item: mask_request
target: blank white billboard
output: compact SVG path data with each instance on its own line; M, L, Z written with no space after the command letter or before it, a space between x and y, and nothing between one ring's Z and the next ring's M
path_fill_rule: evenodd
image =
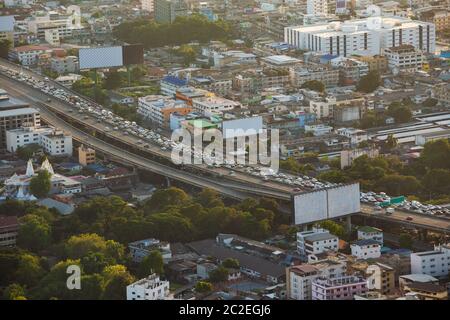
M338 217L361 211L360 210L360 187L358 182L354 184L346 185L328 189L328 217L332 218Z
M114 46L112 47L86 48L79 49L79 59L80 69L119 67L123 65L123 53L122 46Z
M294 196L294 224L301 224L310 223L315 221L327 219L327 195L326 190L321 190L308 193L300 194Z
M222 130L223 138L227 139L259 133L259 131L263 129L263 121L261 115L256 117L252 117L234 120L222 121Z
M327 189L294 195L293 199L294 209L294 224L305 224L323 220L336 218L358 212L360 211L360 187L358 182L353 184L345 185Z

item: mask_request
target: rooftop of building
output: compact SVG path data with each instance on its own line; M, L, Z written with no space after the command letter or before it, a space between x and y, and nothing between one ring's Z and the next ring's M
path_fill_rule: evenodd
M361 246L377 245L380 246L379 242L376 241L371 239L361 239L363 240L358 240L352 243L352 245Z
M357 230L362 232L369 233L377 233L382 232L382 230L374 227L368 226L360 226L362 227L358 227Z
M407 285L407 286L410 290L414 291L418 291L430 293L437 293L446 292L447 288L443 286L434 283L426 282L413 282Z
M438 279L430 275L424 274L408 274L406 275L400 275L399 278L405 279L414 282L438 282Z
M9 216L1 215L0 218L0 228L7 228L14 227L18 226L18 220L17 216Z

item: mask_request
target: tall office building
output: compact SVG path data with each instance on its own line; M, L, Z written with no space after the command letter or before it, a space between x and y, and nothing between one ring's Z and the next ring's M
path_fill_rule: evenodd
M400 17L368 17L370 18L350 20L343 22L333 22L325 24L320 24L308 26L288 27L285 28L285 41L291 45L299 49L321 53L341 56L360 55L376 55L382 53L382 49L405 45L411 45L416 49L428 53L434 53L435 49L435 28L434 24Z
M171 23L179 16L187 16L188 12L188 8L186 3L182 0L154 0L155 14L155 20L160 23Z

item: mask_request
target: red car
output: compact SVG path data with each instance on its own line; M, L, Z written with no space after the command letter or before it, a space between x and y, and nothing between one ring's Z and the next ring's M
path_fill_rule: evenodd
M405 219L408 221L410 221L414 219L410 216L409 216Z

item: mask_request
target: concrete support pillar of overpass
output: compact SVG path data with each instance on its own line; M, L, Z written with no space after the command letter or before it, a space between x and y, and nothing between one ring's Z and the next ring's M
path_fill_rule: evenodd
M351 219L351 215L347 215L349 216L345 217L345 231L348 233L350 233L352 229Z
M423 229L419 231L419 238L421 241L425 241L427 240L428 232L426 229Z

